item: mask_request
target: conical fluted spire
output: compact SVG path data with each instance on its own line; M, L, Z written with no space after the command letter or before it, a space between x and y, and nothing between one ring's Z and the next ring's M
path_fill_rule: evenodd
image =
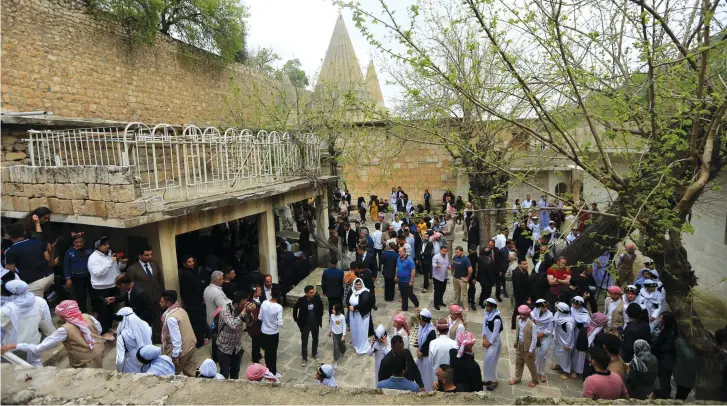
M371 98L371 101L375 103L377 109L381 110L385 109L384 101L380 85L374 65L373 60L371 60L368 65L365 79L366 89Z
M361 72L361 68L358 61L342 15L339 14L326 54L316 87L316 92L324 86L338 89L342 91L353 91L362 86L363 82L363 78Z

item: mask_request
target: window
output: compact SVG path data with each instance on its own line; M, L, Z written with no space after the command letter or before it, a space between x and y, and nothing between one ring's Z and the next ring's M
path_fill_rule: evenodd
M555 194L560 197L562 197L566 192L567 194L567 185L564 183L558 183L555 188Z

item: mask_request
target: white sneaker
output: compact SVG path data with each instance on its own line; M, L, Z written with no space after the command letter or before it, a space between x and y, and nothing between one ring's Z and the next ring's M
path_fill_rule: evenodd
M337 366L337 362L334 362L333 364L333 368L336 369L337 369L338 365Z

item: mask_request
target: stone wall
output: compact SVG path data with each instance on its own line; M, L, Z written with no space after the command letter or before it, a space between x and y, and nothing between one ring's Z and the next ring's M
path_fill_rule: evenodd
M0 164L4 167L27 164L29 162L28 155L28 144L21 140L27 137L27 132L23 130L11 130L5 127L0 130Z
M51 111L58 116L156 123L211 125L225 122L231 115L226 97L233 96L232 84L245 96L252 85L262 91L265 82L238 63L224 63L219 57L163 35L158 35L152 45L130 41L121 26L100 15L91 14L82 0L15 0L2 3L2 104L3 111Z
M33 167L22 165L0 168L2 181L2 210L6 212L16 211L27 212L39 207L48 207L57 215L91 216L102 218L127 219L162 210L164 205L161 197L142 198L138 180L134 178L128 167L115 167L111 166Z

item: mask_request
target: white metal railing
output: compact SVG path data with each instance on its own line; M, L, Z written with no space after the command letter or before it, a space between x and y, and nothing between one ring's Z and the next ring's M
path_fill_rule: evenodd
M201 128L193 125L185 126L180 134L172 125L162 124L150 127L142 123L130 123L124 128L101 128L37 131L31 130L27 139L31 165L45 167L84 166L129 166L139 181L143 195L159 195L169 202L245 189L268 184L303 178L310 175L320 174L320 143L314 134L295 135L287 133L260 131L254 134L250 131L231 128L222 132L216 127Z

